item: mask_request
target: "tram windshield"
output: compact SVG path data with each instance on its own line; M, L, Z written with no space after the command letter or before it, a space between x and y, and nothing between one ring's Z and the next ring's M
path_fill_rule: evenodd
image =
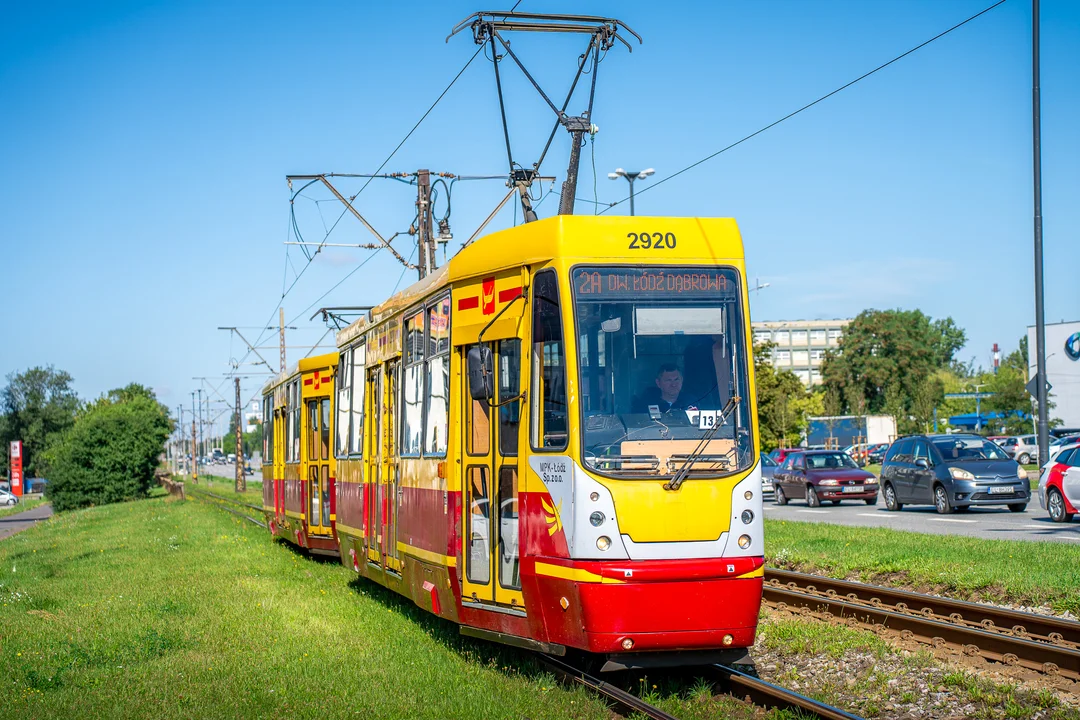
M674 475L685 467L691 476L723 475L749 468L753 459L745 330L738 272L731 267L579 267L572 271L579 359L579 403L582 415L583 463L593 471L619 478L651 478Z

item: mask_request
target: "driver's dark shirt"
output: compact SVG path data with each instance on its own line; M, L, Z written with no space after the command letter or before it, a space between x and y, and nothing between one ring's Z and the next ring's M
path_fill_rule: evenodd
M674 402L669 402L663 399L660 389L656 387L652 387L647 389L642 395L634 399L631 410L632 413L648 413L650 405L656 405L661 413L667 412L672 409L686 409L690 401L681 392Z

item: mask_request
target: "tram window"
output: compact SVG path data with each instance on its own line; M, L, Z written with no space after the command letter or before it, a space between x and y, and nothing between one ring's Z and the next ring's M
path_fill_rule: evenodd
M402 386L404 411L401 420L401 456L419 456L422 450L424 370L424 323L425 315L422 310L405 319L404 328L404 344L403 353L405 366Z
M351 393L351 419L349 449L349 454L361 454L364 422L365 380L366 345L362 343L353 348L351 356L352 370L350 381L352 386Z
M518 431L520 423L521 402L515 400L520 394L521 339L508 339L500 342L498 352L498 381L499 445L500 453L505 456L513 456L518 454Z
M330 494L329 490L328 465L321 465L321 484L322 514L323 526L330 526L331 522ZM323 402L328 404L328 400Z
M328 398L323 400L319 403L321 408L321 422L320 426L321 440L321 459L325 461L329 459L329 452L331 433L331 425L330 402Z
M465 397L465 401L469 403L469 410L466 414L467 428L467 451L473 455L486 455L490 449L490 436L491 432L490 421L490 405L485 401L472 399L471 387ZM468 384L468 374L465 372L465 380ZM466 358L469 348L465 347L465 354Z
M341 356L338 369L337 385L336 456L341 457L348 455L349 429L349 417L351 394L352 390L350 380L352 373L351 359L353 352L351 348L344 351Z
M424 452L425 456L444 456L447 449L447 442L449 383L449 324L450 298L448 296L441 299L428 309L428 350L425 419Z
M320 518L320 509L321 505L320 500L318 474L318 466L311 465L309 471L309 525L318 526L322 525Z
M300 443L302 404L299 379L293 382L294 404L294 419L293 452L294 462L299 462L301 458Z
M263 437L264 441L263 450L263 459L269 459L272 463L273 451L273 409L272 405L273 395L271 394L263 397Z
M517 471L514 466L502 466L499 471L499 551L498 555L499 569L499 582L502 587L510 589L520 589L519 554Z
M536 274L533 288L532 416L531 429L531 441L535 450L561 450L567 447L567 411L563 333L557 278L554 270L545 270Z
M319 419L318 412L318 401L308 401L308 423L307 430L308 460L311 461L317 460L319 456L318 450L320 437L318 431L318 423Z
M286 385L285 421L285 428L286 434L285 438L284 461L290 463L294 461L293 454L293 445L292 440L294 427L293 408L293 385L290 383Z
M490 487L487 467L480 466L468 468L469 536L469 547L467 559L467 575L470 582L477 583L487 583L490 576L490 539Z

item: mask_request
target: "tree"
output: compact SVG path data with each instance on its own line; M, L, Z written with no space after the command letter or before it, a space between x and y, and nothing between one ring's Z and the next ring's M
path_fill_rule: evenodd
M807 391L798 377L789 371L776 369L769 361L774 345L770 343L754 344L753 352L756 394L758 409L759 434L763 450L767 451L777 447L782 443L792 445L798 442L807 423Z
M838 350L827 352L821 371L826 390L833 389L843 397L864 398L867 413L876 413L885 409L887 390L895 384L905 408L910 407L921 383L936 371L950 366L956 353L965 342L965 333L949 318L933 320L918 310L870 310L863 311L847 326Z
M55 441L45 453L50 470L50 480L45 493L56 511L61 511L91 505L97 505L145 497L154 480L154 473L173 425L167 411L150 390L136 385L130 385L103 396L80 411L74 424Z
M35 367L18 374L8 374L8 384L0 394L0 440L2 447L0 454L0 469L6 478L9 471L9 442L16 440L23 440L23 465L25 477L43 476L45 472L44 451L63 431L72 426L79 404L78 396L72 387L73 379L67 372L57 370L51 366Z

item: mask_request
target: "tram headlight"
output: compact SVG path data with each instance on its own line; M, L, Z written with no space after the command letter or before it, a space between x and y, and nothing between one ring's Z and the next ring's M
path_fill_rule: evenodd
M590 495L590 500L594 502L598 501L600 496L598 492L593 491Z
M597 539L596 544L597 548L602 551L606 551L610 547L611 541L607 536L601 536Z
M738 540L738 544L741 549L747 549L751 544L751 537L745 534L740 536Z
M754 519L754 515L752 511L746 508L741 515L741 519L744 524L750 524Z
M752 491L748 490L744 493L744 497L746 500L750 500L754 497Z
M594 511L590 516L590 523L595 527L599 527L606 520L605 516L602 512L598 511Z

